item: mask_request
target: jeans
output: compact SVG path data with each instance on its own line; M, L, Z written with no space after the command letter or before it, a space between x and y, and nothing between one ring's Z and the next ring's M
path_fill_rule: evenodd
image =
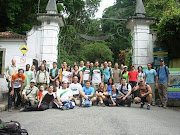
M14 95L10 95L10 93L12 90L10 86L9 90L8 103L8 108L11 108L12 106L12 102L16 103L15 104L15 107L18 107L21 103L21 96L19 92L20 92L20 88L14 88ZM16 100L16 101L15 102L15 100Z

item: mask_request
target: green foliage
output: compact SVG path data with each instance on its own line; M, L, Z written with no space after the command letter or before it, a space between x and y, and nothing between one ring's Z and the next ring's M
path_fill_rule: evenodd
M97 60L101 63L103 63L105 61L113 61L113 56L112 58L113 53L111 51L108 47L107 45L106 47L106 42L95 42L93 43L86 46L85 45L82 53L82 54L85 58L86 60L90 60L91 62L95 62L93 61Z
M156 19L156 24L155 24L150 28L153 30L157 31L157 44L160 46L166 47L168 48L169 56L170 59L180 57L179 52L180 48L179 44L180 40L180 4L178 0L149 0L151 1L145 0L146 6L146 11L148 16L155 17Z
M114 60L117 62L122 63L122 62L118 60L120 58L118 58L120 51L120 50L124 50L128 48L131 48L131 39L129 34L130 32L130 30L126 29L126 23L125 21L113 20L106 19L102 21L102 28L104 33L108 34L113 36L113 39L107 40L109 48L111 49L114 54L113 55ZM135 6L135 0L117 0L116 4L104 10L103 18L107 18L122 19L126 19L134 14Z

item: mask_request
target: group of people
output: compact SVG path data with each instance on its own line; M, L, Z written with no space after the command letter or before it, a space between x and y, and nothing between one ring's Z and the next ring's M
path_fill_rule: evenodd
M118 63L115 63L113 69L111 62L106 61L99 66L99 62L90 63L90 61L87 61L85 67L83 61L80 62L80 66L79 67L75 61L72 67L65 62L62 63L60 69L57 68L57 63L53 61L52 67L54 68L49 69L45 60L43 62L37 69L33 64L31 67L27 63L25 71L23 69L19 69L16 65L16 62L13 58L12 64L7 67L5 73L8 84L9 89L8 106L8 110L12 112L12 103L14 102L15 109L21 107L20 111L40 111L48 109L50 104L51 104L53 108L57 108L63 110L68 109L72 109L76 106L84 106L88 107L92 105L105 106L126 106L130 107L132 102L136 103L140 103L140 107L143 108L145 102L148 102L147 109L150 110L150 105L155 106L155 87L159 88L158 89L159 96L161 100L161 107L166 108L167 102L167 88L170 84L170 74L167 66L164 65L164 61L162 58L160 61L160 67L156 70L152 68L152 64L148 63L146 70L139 66L136 72L134 64L131 66L131 70L129 72L127 66L121 64L120 69Z

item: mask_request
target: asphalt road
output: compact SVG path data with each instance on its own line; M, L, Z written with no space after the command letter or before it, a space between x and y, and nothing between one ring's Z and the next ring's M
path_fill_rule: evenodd
M99 107L95 106L88 108L76 107L72 110L65 110L63 111L55 109L51 109L41 112L20 112L17 110L13 110L13 112L0 112L0 118L4 121L16 120L20 122L23 128L27 129L30 135L87 135L91 134L116 135L180 135L180 111L176 111L171 109L165 109L157 107L152 107L151 105L151 110L147 110L146 108L141 109L138 105L133 104L130 108L128 107Z

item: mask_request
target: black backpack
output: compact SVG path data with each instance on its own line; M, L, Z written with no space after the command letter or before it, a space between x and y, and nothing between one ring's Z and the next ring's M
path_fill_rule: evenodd
M0 135L28 135L28 133L26 129L21 129L21 124L20 123L16 121L4 122L0 119Z

